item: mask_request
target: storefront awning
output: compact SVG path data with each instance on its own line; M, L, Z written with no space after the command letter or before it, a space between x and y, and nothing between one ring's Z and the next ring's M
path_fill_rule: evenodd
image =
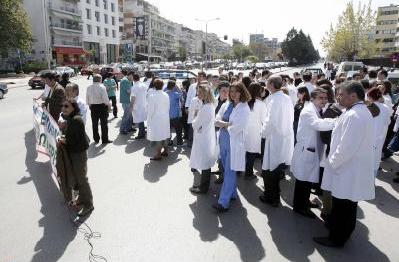
M54 50L56 53L63 54L70 54L75 55L75 54L79 55L83 55L90 54L82 48L64 47L55 47Z

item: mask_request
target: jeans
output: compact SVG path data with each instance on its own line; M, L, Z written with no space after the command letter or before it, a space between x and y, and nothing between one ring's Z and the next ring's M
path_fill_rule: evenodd
M181 121L179 117L171 119L170 120L170 125L175 129L176 135L176 139L178 144L182 144L183 143L182 132L182 125Z
M113 113L114 117L117 117L117 110L118 112L117 107L117 103L116 96L112 96L108 98L110 99L112 103Z
M126 133L131 131L133 123L133 119L129 103L123 103L122 106L124 113L122 117L121 123L120 126L120 132L122 133Z
M389 143L387 148L389 152L389 153L393 154L395 152L399 151L399 130L393 137Z
M144 137L145 135L145 129L144 122L140 122L139 124L138 122L138 130L139 128L138 136L140 137Z

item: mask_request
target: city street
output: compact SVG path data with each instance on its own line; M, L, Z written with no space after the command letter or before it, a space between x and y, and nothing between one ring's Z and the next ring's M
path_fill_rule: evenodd
M147 140L134 140L133 136L118 135L122 109L119 103L119 118L109 120L109 136L113 143L105 146L91 142L88 152L88 174L93 193L95 210L86 222L92 230L101 234L101 238L92 238L93 253L104 257L109 261L127 262L132 261L148 262L161 261L361 261L399 261L398 237L399 233L399 184L393 184L392 179L399 168L397 156L384 162L376 183L376 200L359 203L357 225L351 239L343 249L324 248L312 242L312 236L325 236L327 232L320 219L312 220L292 213L292 203L294 179L288 175L281 183L282 191L282 206L275 208L264 205L257 199L263 189L263 179L252 181L237 178L239 198L233 202L229 212L217 215L210 205L216 202L220 187L212 182L210 192L206 195L193 195L188 190L194 179L189 166L189 150L185 147L173 147L166 161L150 162L153 151ZM0 262L74 262L89 261L90 246L85 240L84 232L76 228L70 221L70 215L52 178L50 164L45 157L36 154L32 117L32 98L40 95L43 90L32 90L26 85L20 84L10 89L0 104L0 165L1 169L0 184L0 204L2 208L0 215ZM79 75L71 80L80 86L81 97L85 98L86 87L93 81ZM91 121L88 114L86 131L92 141ZM284 72L290 74L301 69L291 68ZM256 169L260 171L260 163L256 162ZM321 210L316 210L318 216Z

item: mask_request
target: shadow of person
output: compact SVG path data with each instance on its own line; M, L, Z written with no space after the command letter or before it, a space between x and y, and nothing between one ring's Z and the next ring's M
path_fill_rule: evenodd
M379 172L376 178L379 180L384 182L390 184L392 188L398 192L399 192L399 184L393 182L393 178L398 177L393 173L395 172L391 169L385 166L387 163L383 164L381 164L382 168L382 170L379 170ZM395 164L397 164L396 161ZM385 162L380 162L383 163Z
M320 245L315 244L316 249L321 255L325 261L331 262L354 261L370 261L387 262L391 260L381 251L369 241L369 231L367 227L361 222L357 221L356 228L348 242L345 244L344 248L338 250L333 248L324 247Z
M399 202L396 197L391 194L384 188L380 186L376 186L375 189L375 198L367 202L374 204L381 211L386 214L395 218L399 218Z
M128 141L125 148L125 153L128 154L134 153L142 149L147 146L149 146L149 142L145 139L135 139L137 140Z
M240 254L241 261L247 262L260 261L265 257L265 250L255 230L252 226L247 217L247 211L242 205L239 199L237 199L234 204L234 209L227 213L221 214L219 216L221 226L218 232L225 237L233 242L239 250Z
M322 229L321 222L300 216L295 213L286 205L281 205L277 208L272 207L259 201L259 196L263 194L263 190L257 186L244 180L240 179L238 181L238 189L246 200L260 211L267 216L267 221L270 229L270 233L273 241L280 254L285 257L288 261L309 261L308 256L314 252L314 245L311 238L315 235L321 234ZM290 195L289 190L293 190L293 184L290 180L281 182L282 195L282 199L290 203L292 202ZM263 184L263 180L261 178L259 183ZM320 227L314 225L319 222Z
M88 151L88 158L94 158L105 153L104 147L106 146L102 144L98 145L93 142L93 143L90 144L87 153Z
M198 230L200 239L205 242L210 242L214 241L218 238L219 224L218 217L214 213L210 204L211 203L216 202L215 198L210 193L205 195L198 195L196 201L189 205L190 208L194 216L193 221L193 227Z
M119 146L124 145L126 145L127 144L129 139L130 139L130 134L124 135L123 135L119 133L117 137L113 140L113 145Z
M25 143L26 151L25 164L37 192L41 205L42 205L40 210L43 216L38 222L38 226L43 227L43 236L36 244L34 249L36 253L32 257L31 262L58 261L62 256L70 242L74 239L77 233L76 228L70 223L68 211L65 207L64 201L58 189L54 183L51 176L52 171L49 162L43 163L36 161L37 155L35 141L35 134L33 129L25 134Z

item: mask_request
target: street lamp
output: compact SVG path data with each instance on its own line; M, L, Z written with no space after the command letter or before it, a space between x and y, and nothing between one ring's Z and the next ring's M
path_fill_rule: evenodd
M196 18L195 20L200 22L204 22L206 27L205 38L205 47L206 65L208 65L208 50L207 46L208 48L207 37L207 33L208 23L212 21L220 20L220 18L216 18L210 19L205 20ZM202 66L203 68L203 64L202 62Z

